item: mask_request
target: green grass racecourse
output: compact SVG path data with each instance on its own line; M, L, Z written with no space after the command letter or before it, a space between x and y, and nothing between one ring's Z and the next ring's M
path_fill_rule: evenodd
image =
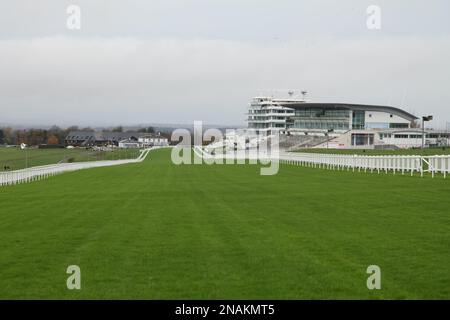
M204 299L305 299L352 298L361 299L450 298L450 180L393 175L332 171L283 165L276 176L260 176L257 165L171 165L169 149L151 152L144 163L93 169L63 174L43 181L0 188L0 298L60 298L65 299L96 298ZM380 265L382 273L382 290L370 291L366 288L366 267L373 264ZM74 264L81 267L81 291L71 291L66 288L66 267Z
M113 160L133 158L137 158L139 154L139 150L135 149L114 149L114 151L95 151L91 149L81 148L66 149L62 148L48 149L29 148L21 151L20 147L0 147L0 172L3 171L5 166L9 167L12 170L22 169L28 167L55 164L59 162L73 162L88 161L109 160Z

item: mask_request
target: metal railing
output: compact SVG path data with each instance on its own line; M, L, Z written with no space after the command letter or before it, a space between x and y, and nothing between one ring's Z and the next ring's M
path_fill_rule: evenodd
M11 185L41 180L61 173L92 168L118 165L125 164L142 162L151 150L158 148L154 147L148 149L142 150L138 158L134 159L120 160L112 160L66 163L47 165L12 171L2 172L0 174L0 186Z

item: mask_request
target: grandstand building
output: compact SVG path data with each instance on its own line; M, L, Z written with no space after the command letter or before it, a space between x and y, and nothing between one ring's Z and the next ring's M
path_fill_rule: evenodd
M248 128L269 134L276 131L282 134L281 140L288 144L287 139L297 143L296 147L319 147L342 148L402 148L421 147L423 131L417 127L417 117L401 109L389 106L368 105L362 104L328 103L311 103L303 100L287 99L277 99L269 97L254 97L251 102L248 111ZM424 145L431 146L449 145L450 134L444 131L425 130Z

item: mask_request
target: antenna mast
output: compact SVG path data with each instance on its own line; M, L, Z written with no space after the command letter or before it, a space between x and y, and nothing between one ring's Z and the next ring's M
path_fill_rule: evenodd
M301 91L302 97L303 95L303 100L306 101L306 99L305 99L308 92L306 91Z

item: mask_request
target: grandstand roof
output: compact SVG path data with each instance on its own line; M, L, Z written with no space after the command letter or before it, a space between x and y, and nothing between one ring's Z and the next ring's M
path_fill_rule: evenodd
M396 107L375 105L358 104L338 103L319 103L297 102L291 102L277 101L277 103L283 106L288 107L295 109L312 108L317 108L340 109L358 110L365 111L376 111L385 112L397 115L411 121L419 119L414 115Z

